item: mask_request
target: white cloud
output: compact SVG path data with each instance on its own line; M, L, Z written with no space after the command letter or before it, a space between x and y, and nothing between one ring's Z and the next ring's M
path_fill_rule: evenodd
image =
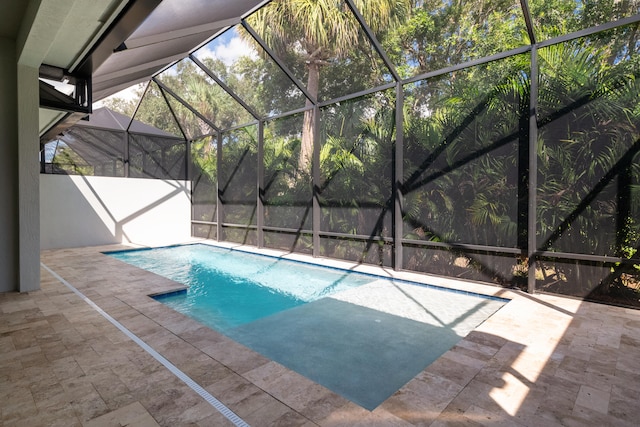
M235 36L226 43L216 40L202 48L196 52L196 57L201 60L208 57L220 60L226 65L229 66L236 62L239 58L247 56L253 59L257 59L258 55L255 49L251 45L241 38L237 36Z

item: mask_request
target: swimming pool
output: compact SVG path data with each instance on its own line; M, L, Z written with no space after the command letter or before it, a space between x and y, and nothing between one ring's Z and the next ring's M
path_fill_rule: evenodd
M188 290L154 297L159 301L189 316L324 386L371 411L505 304L508 300L365 274L201 244L146 250L121 251L108 254L121 260L187 285Z
M188 291L155 296L156 299L176 310L192 317L223 333L233 328L290 308L348 289L357 287L376 280L370 276L316 266L274 257L263 256L201 244L112 252L108 254L128 263L171 279L188 286Z

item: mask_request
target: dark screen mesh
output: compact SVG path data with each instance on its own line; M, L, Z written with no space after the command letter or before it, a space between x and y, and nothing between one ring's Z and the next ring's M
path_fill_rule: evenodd
M304 114L300 114L272 121L265 126L264 149L264 163L265 173L263 198L265 214L264 219L265 226L303 230L310 230L312 226L311 200L312 196L311 175L311 163L300 158L300 148L302 141Z
M218 189L221 199L224 218L223 223L246 225L256 224L257 220L257 144L256 125L225 133L222 137L222 152L220 178ZM236 232L229 232L231 236Z
M604 263L606 262L569 260L556 258L543 258L539 263L539 272L536 276L536 288L541 291L563 294L598 301L634 306L638 305L638 292L640 280L640 263L636 264Z
M458 249L436 248L429 248L411 245L404 245L403 250L403 265L409 270L445 276L503 284L511 284L524 287L526 283L527 268L522 262L520 257L513 255L500 255L483 252Z
M131 133L129 136L129 153L130 159L129 176L136 178L153 178L182 180L186 179L186 144L184 140L175 139L157 136L151 136Z
M636 117L619 112L637 108L638 102L635 90L630 92L636 84L634 76L628 73L634 65L624 56L612 66L602 62L603 58L590 55L589 45L615 46L620 42L614 33L556 45L540 50L540 73L539 133L540 137L538 191L538 218L539 246L546 250L575 253L619 256L621 240L618 230L624 230L628 221L635 221L632 214L631 179L633 158L640 149L640 123Z
M215 240L217 239L217 229L215 225L197 224L192 224L192 236L194 237Z
M404 101L413 107L408 110L404 131L404 179L402 186L405 197L403 209L405 238L509 247L517 247L519 178L518 165L518 142L528 144L529 89L525 74L530 66L528 54L406 86Z
M292 252L311 254L313 247L311 234L294 233L288 232L264 231L264 247Z
M49 151L48 155L45 155L46 164L45 173L78 174L92 176L124 176L124 161L126 134L120 131L115 131L79 126L68 128L58 139L47 144L45 152Z
M540 49L540 96L538 122L540 148L538 152L537 223L539 249L567 254L561 257L548 256L541 261L536 275L537 289L608 302L615 301L630 304L638 302L640 264L565 259L580 254L639 259L640 238L639 225L638 161L640 150L640 120L637 113L640 88L636 80L638 73L637 53L639 46L636 24ZM596 48L602 55L592 55Z
M201 221L217 222L217 147L215 138L204 138L191 142L192 164L192 220Z
M371 264L383 266L392 266L392 245L379 241L369 241L346 237L320 237L320 256L342 259L355 262Z
M327 107L321 110L321 134L320 167L321 181L319 187L321 214L320 229L324 231L369 236L390 236L392 227L391 216L393 205L391 199L393 172L392 166L394 133L395 101L394 92L388 91L364 98Z
M223 234L222 239L231 242L246 245L250 245L257 246L257 234L256 230L247 228L235 227L224 227L222 231Z

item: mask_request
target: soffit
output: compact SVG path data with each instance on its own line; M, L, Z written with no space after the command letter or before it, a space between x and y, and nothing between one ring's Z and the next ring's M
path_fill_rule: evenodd
M33 67L39 67L43 64L69 69L78 61L83 58L129 2L129 0L97 0L89 2L84 0L34 0L30 1L0 1L0 15L2 19L0 26L0 34L15 39L18 47L19 63ZM39 108L39 131L41 135L57 123L61 119L67 116L67 112Z
M119 0L110 0L94 1L76 0L57 32L51 47L44 58L43 63L69 69L73 64L95 40L104 26L109 23L110 17L114 15L125 1Z
M35 67L45 64L67 69L71 68L75 62L85 55L98 38L108 27L119 11L127 4L130 0L98 0L89 2L84 0L44 0L32 2L24 1L24 9L18 32L15 37L18 43L20 63Z
M127 38L122 46L111 54L93 74L94 87L93 96L96 101L117 92L123 88L152 77L156 72L185 57L192 51L226 28L237 23L249 12L265 2L264 0L163 0L139 27Z

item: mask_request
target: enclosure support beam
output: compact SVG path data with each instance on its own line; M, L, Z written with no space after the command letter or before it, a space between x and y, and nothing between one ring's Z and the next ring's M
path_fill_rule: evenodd
M258 123L258 138L257 161L257 208L257 244L258 248L264 247L264 170L264 121L260 120Z
M123 134L124 151L123 154L123 161L124 177L128 178L130 175L130 153L129 146L130 148L129 135L129 131L125 131Z
M403 246L402 242L403 234L402 205L403 201L402 186L402 182L404 173L403 166L404 142L404 125L403 127L404 119L403 111L404 99L404 92L402 84L398 83L396 86L396 101L395 122L396 132L393 159L394 157L393 180L393 214L392 218L393 224L393 233L394 245L393 266L394 270L399 270L403 269Z
M374 33L352 0L345 0L348 6L361 26L376 51L380 56L394 78L396 82L401 80L401 78L392 62L387 55L385 50L382 47Z
M192 54L190 54L189 57L196 65L212 79L227 93L246 110L257 120L261 118L259 115L254 109L244 102L244 100L237 95L227 84L218 77L203 63L199 60Z
M41 142L40 143L40 173L42 174L46 173L46 168L45 149L45 144Z
M537 47L533 46L531 53L531 71L530 104L529 120L528 175L528 204L527 237L528 278L527 291L534 294L536 286L537 250L537 240L536 236L537 226L537 203L536 199L537 193L537 158L538 138L537 115L538 91L539 74L538 65L538 54Z
M633 199L631 186L633 181L633 175L632 168L633 156L628 156L628 161L625 162L619 173L617 184L616 200L617 204L616 225L616 256L623 257L626 255L624 250L632 239L632 233L631 224L632 214L631 203Z
M192 141L191 139L187 139L186 141L186 145L185 150L186 148L185 157L185 169L186 179L184 180L191 182L192 178L192 174L191 170L192 160L191 145Z
M530 44L534 45L537 41L536 40L533 22L530 12L530 9L527 0L520 0L520 2L525 22L527 28L527 32L530 40Z
M212 129L217 131L218 127L210 120L193 107L186 101L165 85L158 79L154 77L152 80L158 85L163 93L166 92L175 99L182 105L204 122ZM168 105L170 105L168 101L166 101ZM165 95L165 100L167 99Z
M157 84L161 94L170 113L179 130L185 141L188 140L186 133L175 112L170 103L166 93L165 92L162 87L158 84L158 80L154 77L152 81ZM162 152L164 156L164 149Z
M137 102L136 106L132 114L129 122L126 128L126 132L128 133L140 107L147 93L148 92L151 85L151 80L150 80L146 83L144 91Z
M222 223L224 219L222 202L220 195L220 174L222 163L222 135L221 131L218 131L216 137L217 154L216 157L216 168L218 176L218 179L216 179L216 240L219 241L224 240L222 234Z
M248 23L244 19L240 22L247 32L248 32L267 54L278 66L305 96L309 101L315 104L317 101L308 91L305 85L297 79L284 63L266 43Z
M320 133L319 129L320 111L319 107L316 105L313 110L313 136L312 173L312 206L313 256L317 258L320 254L320 223L321 215L319 198L320 194L320 143L319 139Z

